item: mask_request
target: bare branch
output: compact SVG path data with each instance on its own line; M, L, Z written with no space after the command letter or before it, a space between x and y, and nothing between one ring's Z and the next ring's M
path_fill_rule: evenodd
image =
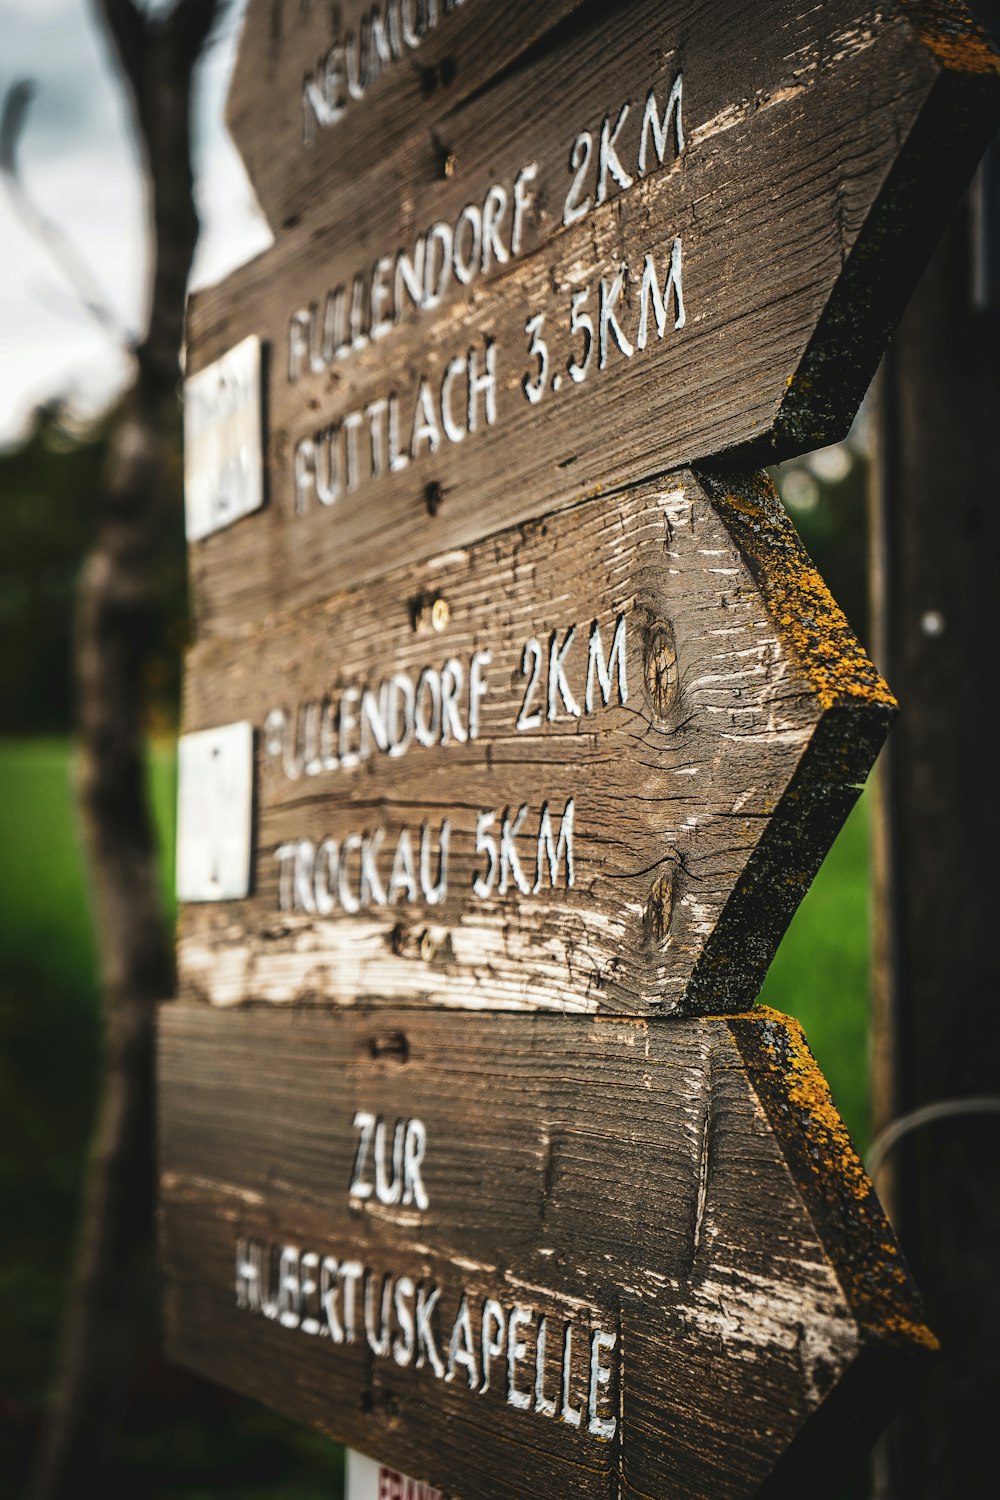
M220 18L228 6L228 0L178 0L167 20L168 28L180 46L181 55L194 61L200 56L216 20Z
M110 34L124 73L133 91L137 94L141 93L146 54L145 45L148 33L148 20L132 0L91 0L92 6Z
M17 150L25 127L28 110L37 88L33 79L18 79L11 85L5 98L0 123L0 171L14 180L18 177Z

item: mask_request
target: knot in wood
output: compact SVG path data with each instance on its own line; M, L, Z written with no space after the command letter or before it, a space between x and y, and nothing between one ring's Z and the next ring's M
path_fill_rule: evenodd
M654 627L646 634L644 652L644 676L648 702L654 713L661 718L666 717L673 703L677 687L677 652L672 627L665 623Z
M419 950L420 956L423 961L428 963L432 961L437 951L437 945L432 934L428 928L422 934L419 940Z
M650 945L659 947L664 945L668 939L674 904L674 890L675 876L673 870L661 874L653 884L643 914L643 928L646 939Z

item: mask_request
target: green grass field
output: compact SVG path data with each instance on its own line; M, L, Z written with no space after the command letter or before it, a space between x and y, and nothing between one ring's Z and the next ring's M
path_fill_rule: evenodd
M868 1033L870 940L869 921L869 870L867 798L864 794L848 819L790 927L768 973L760 1000L800 1020L852 1136L862 1152L869 1143Z
M72 1253L79 1194L99 1075L99 998L86 878L74 807L72 751L64 740L0 741L0 1054L0 1498L18 1495L53 1363L61 1300ZM144 1373L140 1420L129 1435L122 1454L139 1500L212 1500L224 1494L251 1500L334 1500L341 1490L341 1454L332 1444L257 1407L162 1367ZM164 849L164 891L172 891L175 764L172 745L151 752L149 783Z
M14 1494L50 1369L99 1069L98 997L86 881L73 806L71 750L63 740L0 741L0 1086L0 1477L0 1497ZM788 933L762 991L764 1001L801 1019L848 1124L861 1146L867 1140L868 894L867 823L864 800L853 813ZM133 1437L129 1456L144 1480L135 1492L162 1500L202 1500L228 1493L250 1500L307 1500L339 1494L340 1456L332 1446L231 1397L187 1386L174 1391L170 1426ZM172 747L151 753L151 790L164 843L164 891L172 889L174 766Z

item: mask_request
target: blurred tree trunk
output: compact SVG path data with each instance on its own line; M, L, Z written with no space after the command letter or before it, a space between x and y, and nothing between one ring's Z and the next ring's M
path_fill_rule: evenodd
M996 1188L1000 1125L1000 974L996 938L996 861L1000 830L994 711L998 673L995 632L1000 454L1000 301L995 300L998 244L970 245L977 226L967 202L945 234L883 363L877 400L874 576L875 657L899 698L901 713L879 772L875 820L876 963L874 976L873 1099L877 1132L903 1119L914 1127L897 1142L876 1181L927 1305L928 1321L942 1341L942 1354L917 1401L905 1411L882 1446L875 1494L882 1500L960 1500L987 1493L994 1462L993 1422L1000 1390L1000 1284L996 1272L1000 1201ZM969 275L979 258L994 277Z
M156 1003L173 995L173 938L161 900L156 841L147 793L144 736L144 684L149 648L161 603L156 595L155 562L172 531L181 526L181 498L171 483L180 446L179 362L187 283L198 233L191 154L192 73L224 0L181 0L154 19L133 0L92 0L108 32L128 87L147 177L151 269L147 327L135 351L136 378L121 403L100 494L98 535L80 578L76 634L81 800L97 929L105 1008L105 1081L92 1155L56 1393L29 1490L32 1500L114 1494L112 1444L132 1359L153 1317L154 1173L153 1045Z

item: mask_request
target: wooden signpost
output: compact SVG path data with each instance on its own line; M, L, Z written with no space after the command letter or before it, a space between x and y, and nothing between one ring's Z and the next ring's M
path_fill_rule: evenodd
M893 703L820 581L766 481L680 474L418 563L237 636L209 637L189 656L185 721L190 732L245 718L257 728L257 807L253 893L241 902L189 904L181 917L181 994L225 1005L244 1000L410 1003L649 1014L741 1009L752 1003L785 927L863 782L886 729Z
M803 1490L794 1440L817 1407L807 1462L819 1464L860 1430L871 1438L892 1408L907 1354L934 1345L873 1194L795 1023L765 1011L691 1022L443 1014L439 1009L365 1013L200 1006L169 1008L162 1023L162 1070L172 1084L163 1137L164 1252L170 1276L166 1314L173 1356L327 1431L449 1495L483 1500L658 1495L714 1500L756 1494L784 1454L783 1483Z
M874 1196L794 1022L751 1007L779 939L872 764L894 708L755 465L837 436L852 417L891 324L996 115L996 60L959 5L762 0L761 5L400 0L338 6L251 1L229 106L233 129L277 238L272 249L191 304L186 485L197 630L187 667L180 790L180 1001L162 1012L160 1064L162 1225L168 1347L175 1358L352 1444L351 1500L376 1494L462 1497L818 1495L840 1456L877 1432L931 1336Z

